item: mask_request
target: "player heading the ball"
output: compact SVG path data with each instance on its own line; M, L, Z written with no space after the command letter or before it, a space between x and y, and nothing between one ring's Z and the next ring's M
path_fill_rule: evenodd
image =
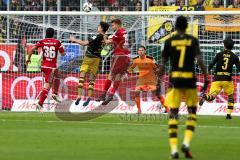
M104 37L106 32L109 28L109 24L105 22L100 22L99 26L98 26L96 35L92 35L89 39L85 41L79 40L71 36L70 39L71 41L79 44L83 46L88 46L80 69L80 75L78 87L78 96L75 105L78 105L81 99L82 94L86 75L86 73L89 73L90 78L89 79L88 94L88 98L83 104L83 106L87 106L89 103L93 94L93 93L95 82L96 75L98 70L101 59L101 52L103 48L104 44Z
M97 101L104 101L101 105L106 105L112 100L114 95L120 84L122 76L126 73L130 62L130 60L129 56L130 52L128 48L128 42L126 29L122 27L121 19L114 19L111 21L112 27L112 28L114 32L111 38L104 37L104 40L106 44L113 44L113 48L111 66L110 73L106 81L105 82L103 93Z
M58 96L58 92L60 81L60 77L61 79L59 72L57 68L57 63L58 51L63 57L65 54L63 46L60 41L54 38L54 29L52 28L47 28L46 31L46 38L38 42L29 50L28 54L28 58L26 62L26 65L31 62L31 57L35 49L41 48L42 52L43 52L42 56L43 56L41 67L41 71L43 72L44 76L44 87L41 92L39 98L39 100L37 104L37 109L39 110L41 109L51 87L53 87L52 90L53 92L52 97L55 101L60 102L61 102Z

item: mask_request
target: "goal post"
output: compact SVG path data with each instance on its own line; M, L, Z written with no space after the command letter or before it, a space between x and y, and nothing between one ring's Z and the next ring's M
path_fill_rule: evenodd
M47 27L53 27L57 32L56 37L63 43L66 51L66 57L59 56L58 61L58 67L62 72L62 76L59 94L62 99L72 100L76 99L79 74L79 68L84 57L86 48L70 42L68 38L72 35L83 40L96 33L97 27L100 21L110 22L112 18L118 18L122 20L123 25L126 29L128 34L130 54L130 58L137 57L137 50L140 45L146 45L148 55L153 56L156 61L159 62L164 41L175 33L174 25L177 16L184 15L188 18L189 24L187 33L194 35L199 39L201 50L207 67L213 59L217 52L223 50L222 40L227 36L232 37L235 43L233 51L238 55L240 54L240 11L170 11L166 12L160 11L134 12L75 12L77 11L68 12L46 11L48 12L36 11L27 12L25 11L0 11L0 22L3 33L3 37L0 41L0 62L1 66L0 85L2 89L0 95L0 101L3 108L12 108L12 106L26 109L27 101L36 99L43 86L43 78L40 69L41 51L36 52L33 57L31 66L25 67L26 51L37 42L45 37L45 31ZM136 84L137 72L124 77L123 82L117 93L117 97L123 101L130 101L134 100L134 89ZM102 57L101 65L96 79L95 92L94 96L96 99L100 95L106 78L110 70L111 55L107 55ZM238 80L240 74L236 74L233 79L235 86L235 101L239 103L240 87ZM198 86L202 86L203 78L198 66L196 70L198 81ZM220 94L216 100L216 103L226 103L226 95ZM50 108L52 104L50 97L46 103ZM168 83L167 74L164 80L166 88ZM151 99L143 95L143 101L147 101ZM114 32L110 29L108 35ZM89 86L86 82L85 87Z

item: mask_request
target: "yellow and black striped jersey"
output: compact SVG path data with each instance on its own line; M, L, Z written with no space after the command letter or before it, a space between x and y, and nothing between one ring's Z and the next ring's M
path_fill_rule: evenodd
M195 66L195 61L196 55L200 54L199 42L198 42L197 38L194 37L188 34L177 34L165 41L165 44L164 49L162 55L165 60L171 59L170 60L171 69L170 76L170 81L172 86L176 88L194 88L196 87Z
M214 59L210 65L209 66L208 71L209 69L209 72L216 63L216 66L214 74L214 81L231 81L232 79L232 77L233 67L235 64L239 72L240 68L240 64L238 56L233 53L232 51L228 50L224 50L223 52L217 53Z

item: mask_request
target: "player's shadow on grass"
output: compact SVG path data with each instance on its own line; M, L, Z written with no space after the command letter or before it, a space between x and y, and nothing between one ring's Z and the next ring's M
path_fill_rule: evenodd
M56 108L55 109L55 116L64 121L86 121L97 118L106 114L112 111L118 106L119 106L119 100L110 102L108 105L101 105L94 107L95 108L90 110L92 111L84 112L76 112L74 113L70 111L72 103L74 103L74 101L70 100L66 100L61 103L57 104Z

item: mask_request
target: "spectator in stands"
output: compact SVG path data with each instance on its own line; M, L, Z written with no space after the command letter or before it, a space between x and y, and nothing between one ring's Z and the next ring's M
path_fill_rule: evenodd
M108 0L106 1L110 4L108 5L112 5L118 0Z
M150 2L150 6L167 6L166 0L153 0Z
M70 6L66 5L65 7L64 5L64 11L71 11L71 10Z
M6 0L4 1L5 0L0 0L0 10L2 11L6 10L7 6L6 4Z
M124 11L128 11L128 6L122 6L122 9L120 10Z
M213 0L212 5L213 8L220 8L224 6L221 4L221 0Z
M197 4L195 5L194 6L196 11L202 11L203 10L204 0L197 0Z
M160 6L160 4L159 0L152 0L150 4L150 6Z
M159 0L159 5L162 6L168 6L168 3L167 5L166 0Z
M175 6L178 6L183 7L185 4L185 0L176 0Z
M115 11L121 11L121 7L120 6L119 1L116 0L112 5L112 10Z
M101 21L107 22L111 22L111 20L112 18L110 17L113 17L114 20L114 16L106 16L102 16ZM111 11L110 10L110 8L106 6L105 6L103 10L105 12Z
M181 7L185 6L185 0L180 0L180 2L179 6Z
M20 1L16 0L12 0L10 4L10 7L11 11L21 11L22 9L22 3L21 5Z
M135 7L135 11L142 11L142 2L141 1L137 1Z
M100 0L93 0L92 5L93 3L93 7L94 6L101 10L102 6L101 5Z
M110 9L108 6L104 6L103 11L107 12L111 10Z
M240 0L233 0L233 4L228 7L229 8L240 8Z
M26 11L31 11L30 5L24 5L23 10Z
M174 6L176 2L176 0L166 0L167 7L168 6Z
M55 11L57 8L56 0L47 0L46 2L47 10L50 11Z

